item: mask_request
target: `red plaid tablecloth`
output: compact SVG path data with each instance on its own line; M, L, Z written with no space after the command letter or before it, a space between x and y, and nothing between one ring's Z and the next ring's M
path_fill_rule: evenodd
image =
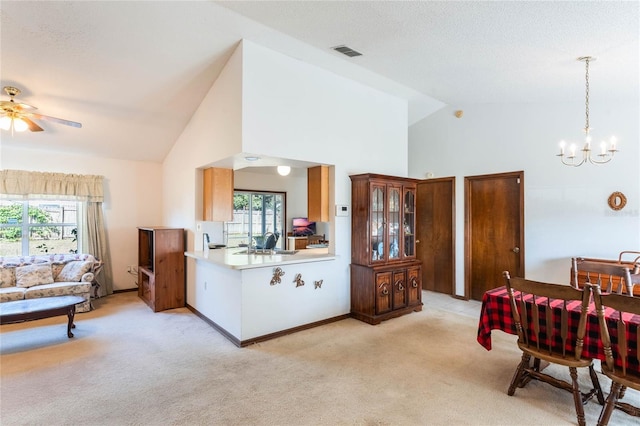
M517 335L510 306L509 297L505 286L485 292L483 298L476 341L488 350L491 350L491 330L501 330L510 334ZM599 324L593 303L591 303L588 314L583 357L605 360L605 357L599 334ZM630 345L636 342L640 325L640 316L629 314L623 317L627 325L627 334ZM569 320L569 327L574 337L577 331L581 308L581 301L575 301L567 305L570 311ZM610 324L610 331L613 344L617 341L615 325L618 315L613 309L605 308L605 316ZM640 371L640 365L637 354L631 353L630 368ZM537 298L536 303L546 303L546 298ZM525 301L532 301L532 295L524 295ZM551 300L552 308L555 301Z

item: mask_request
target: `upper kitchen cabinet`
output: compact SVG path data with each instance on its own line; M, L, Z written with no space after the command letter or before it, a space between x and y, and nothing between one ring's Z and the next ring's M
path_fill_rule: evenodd
M216 221L220 222L233 220L233 206L234 182L233 169L217 168L211 168L203 169L203 221Z
M311 222L329 222L329 166L316 166L307 169L307 213Z
M315 222L327 222L330 220L329 213L329 166L319 166L308 168L307 174L308 176L308 189L307 193L308 201L308 220Z

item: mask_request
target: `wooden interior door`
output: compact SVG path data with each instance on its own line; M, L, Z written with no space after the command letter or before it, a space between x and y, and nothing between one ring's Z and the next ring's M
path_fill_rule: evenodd
M524 277L524 172L515 172L468 177L465 178L465 293L475 300L481 300L486 291L503 285L502 271L508 270L512 276Z
M416 256L422 263L422 289L448 294L455 294L455 177L447 178L429 179L418 182L416 200Z

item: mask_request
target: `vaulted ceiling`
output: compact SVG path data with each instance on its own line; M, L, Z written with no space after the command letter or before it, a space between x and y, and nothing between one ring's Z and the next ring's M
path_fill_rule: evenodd
M82 122L82 129L39 120L45 132L1 133L2 145L55 150L131 160L162 161L241 39L246 38L264 46L407 99L410 125L444 105L503 102L579 102L584 100L584 64L575 60L580 56L597 56L590 69L592 99L639 100L640 1L593 1L371 1L74 1L4 1L0 2L0 77L2 86L16 86L23 90L17 100L37 107L41 114ZM364 55L350 58L330 49L344 44Z

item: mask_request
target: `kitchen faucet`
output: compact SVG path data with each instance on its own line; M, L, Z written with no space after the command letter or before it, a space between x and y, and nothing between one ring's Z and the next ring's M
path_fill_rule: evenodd
M207 251L205 250L209 247L208 245L210 241L208 233L203 233L203 251Z

